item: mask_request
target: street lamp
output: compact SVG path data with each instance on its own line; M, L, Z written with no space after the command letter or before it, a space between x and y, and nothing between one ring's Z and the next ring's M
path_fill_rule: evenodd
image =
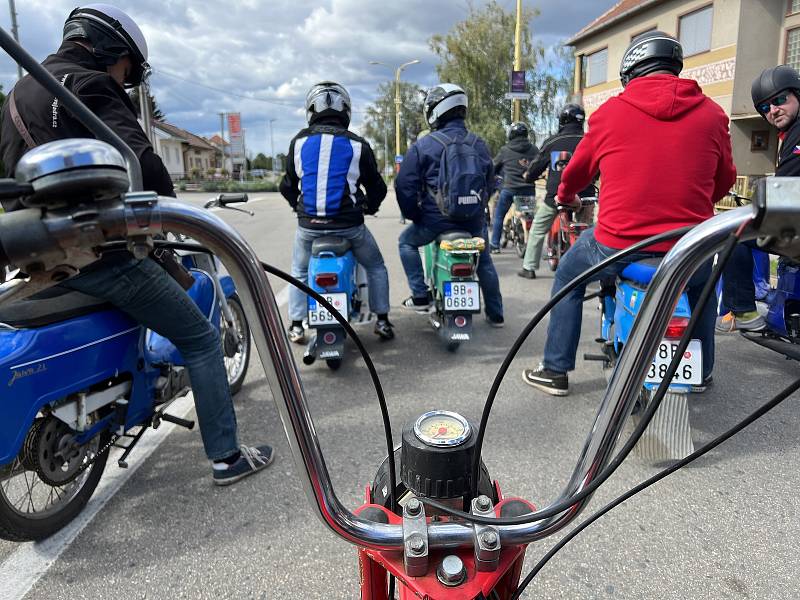
M273 136L273 128L272 123L278 119L272 118L268 119L270 139L271 162L272 170L274 174L277 170L275 167L274 139Z
M395 69L395 110L396 108L395 121L396 151L396 157L400 156L401 149L400 138L400 108L401 104L400 93L400 80L401 72L407 67L422 62L416 58L412 60L402 64ZM392 69L389 65L378 61L370 61L370 64L383 66ZM399 171L399 163L396 163L396 171Z

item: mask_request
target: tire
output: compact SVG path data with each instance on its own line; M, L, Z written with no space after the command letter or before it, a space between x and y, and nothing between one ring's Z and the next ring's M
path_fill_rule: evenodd
M333 371L337 371L342 365L342 359L326 359L326 363L329 369Z
M237 394L242 387L248 370L252 346L251 334L241 302L237 294L232 294L227 301L233 315L233 324L239 344L239 348L233 356L226 356L223 351L225 365L231 395ZM224 340L228 325L221 316L220 327L220 336L223 341L223 349L224 351Z
M108 457L107 450L82 474L73 482L59 488L50 486L40 479L35 471L24 469L24 475L18 475L0 480L0 538L16 542L41 540L51 536L74 520L84 508L97 486L105 468ZM25 515L13 505L7 496L15 478L21 477L37 479L36 489L67 489L72 483L76 483L76 489L67 492L71 497L60 507L51 514L44 514L34 517ZM103 448L110 440L110 433L106 431L98 436L96 448ZM11 466L20 465L19 460L15 458ZM27 488L32 493L34 486Z
M454 341L450 341L446 343L446 350L449 352L453 353L457 352L460 347L461 343L462 342Z
M525 234L524 227L521 221L517 221L515 228L515 247L516 253L519 258L523 258L525 253L526 246L525 239Z

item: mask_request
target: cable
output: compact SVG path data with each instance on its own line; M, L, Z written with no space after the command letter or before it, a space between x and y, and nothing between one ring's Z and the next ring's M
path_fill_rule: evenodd
M436 501L422 497L420 500L449 515L461 518L469 522L491 525L515 525L533 523L556 515L571 508L577 503L595 492L613 473L625 459L643 433L669 387L672 373L676 370L684 351L676 352L668 371L671 377L665 377L643 414L640 422L621 450L607 467L589 484L581 491L542 510L516 517L496 518L482 517L454 509ZM607 266L642 248L663 240L682 235L693 227L684 227L642 241L610 257L577 277L555 295L551 299L528 324L510 350L496 378L485 407L476 445L476 457L480 457L480 446L485 425L500 382L523 341L543 317L564 295ZM687 346L693 329L715 286L714 282L720 275L744 227L729 237L718 261L712 276L706 284L679 345Z
M769 412L793 394L800 389L800 379L798 379L768 402L752 413L742 421L696 451L628 491L603 507L575 528L554 546L536 565L516 590L511 600L517 600L525 589L551 558L587 527L625 501L704 455L735 435Z

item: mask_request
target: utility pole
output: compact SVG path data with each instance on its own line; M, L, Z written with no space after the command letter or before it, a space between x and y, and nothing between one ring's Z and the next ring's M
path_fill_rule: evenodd
M226 112L219 112L220 120L220 127L221 147L222 159L221 157L220 168L222 169L226 169L225 152L225 118Z
M514 50L514 70L518 71L522 70L521 44L522 22L522 0L517 0L516 7L515 49ZM512 121L521 121L521 99L514 99L512 102Z
M19 42L19 38L17 22L17 16L15 8L15 0L9 0L9 4L11 20L11 30L13 37L18 44ZM18 79L22 79L23 75L22 67L17 63Z
M400 125L400 112L401 108L400 87L400 80L401 72L407 67L422 62L418 59L414 59L397 67L395 71L395 129L396 145L395 143L396 156L401 156ZM378 61L370 61L370 64L379 65L387 67L389 66ZM396 161L395 166L396 172L399 172L400 164Z
M273 131L273 127L272 123L277 120L274 118L270 118L269 121L270 146L272 170L274 174L277 171L275 163L274 142Z

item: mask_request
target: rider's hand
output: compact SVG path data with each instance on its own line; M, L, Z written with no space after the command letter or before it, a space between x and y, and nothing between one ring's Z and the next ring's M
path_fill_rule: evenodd
M572 209L577 209L581 207L581 200L578 195L574 195L571 199L557 197L557 206Z

